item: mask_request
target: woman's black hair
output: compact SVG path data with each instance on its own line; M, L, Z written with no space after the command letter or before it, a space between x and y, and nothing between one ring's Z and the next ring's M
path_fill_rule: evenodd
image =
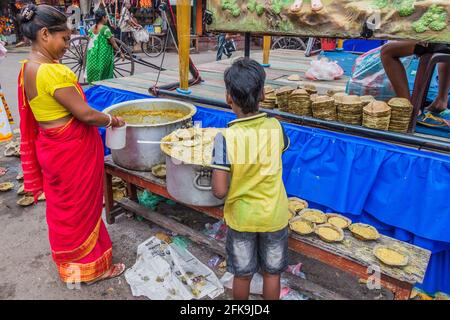
M47 28L50 33L57 32L68 31L67 21L67 17L62 13L55 8L49 5L41 5L37 6L33 4L29 4L21 10L18 18L20 25L21 31L25 37L33 41L36 40L38 32L43 28Z
M105 16L106 18L106 14L105 10L101 9L99 9L95 11L95 19L97 25Z

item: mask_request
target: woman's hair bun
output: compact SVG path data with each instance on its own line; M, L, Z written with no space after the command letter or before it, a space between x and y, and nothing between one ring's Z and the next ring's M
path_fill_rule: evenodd
M28 4L21 10L20 17L20 23L25 23L29 22L33 19L35 15L37 10L37 6L33 4Z

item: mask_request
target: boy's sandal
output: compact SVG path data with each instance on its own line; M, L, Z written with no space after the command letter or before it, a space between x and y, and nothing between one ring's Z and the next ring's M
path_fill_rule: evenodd
M107 272L106 271L103 275L96 279L88 282L85 282L86 285L90 285L94 284L103 280L111 279L119 276L124 272L126 268L124 264L122 263L118 263L113 265L112 266Z

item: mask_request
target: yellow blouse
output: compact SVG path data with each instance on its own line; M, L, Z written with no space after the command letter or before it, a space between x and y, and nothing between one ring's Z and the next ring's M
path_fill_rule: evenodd
M40 64L36 77L36 82L37 96L32 99L29 103L32 111L37 121L50 121L62 118L70 114L71 113L54 98L54 92L58 89L75 86L77 82L77 77L67 66L60 64Z

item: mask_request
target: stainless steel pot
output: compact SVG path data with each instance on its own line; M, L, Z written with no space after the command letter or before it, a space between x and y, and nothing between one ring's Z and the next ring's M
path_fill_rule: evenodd
M129 101L117 104L104 109L104 113L113 114L118 111L141 110L180 110L187 115L174 121L169 120L163 117L155 117L155 123L149 124L127 124L126 135L126 146L122 149L111 150L113 161L120 166L131 170L144 171L150 171L153 166L164 162L164 155L160 149L160 142L163 137L180 128L192 125L192 118L196 111L195 106L191 104L174 100L166 99L153 99L146 99ZM138 143L138 141L144 142L146 143Z
M198 165L187 164L166 155L166 180L168 193L175 199L180 202L189 205L210 207L224 205L224 199L219 199L214 196L212 192L211 180L212 178L212 170L208 168Z

